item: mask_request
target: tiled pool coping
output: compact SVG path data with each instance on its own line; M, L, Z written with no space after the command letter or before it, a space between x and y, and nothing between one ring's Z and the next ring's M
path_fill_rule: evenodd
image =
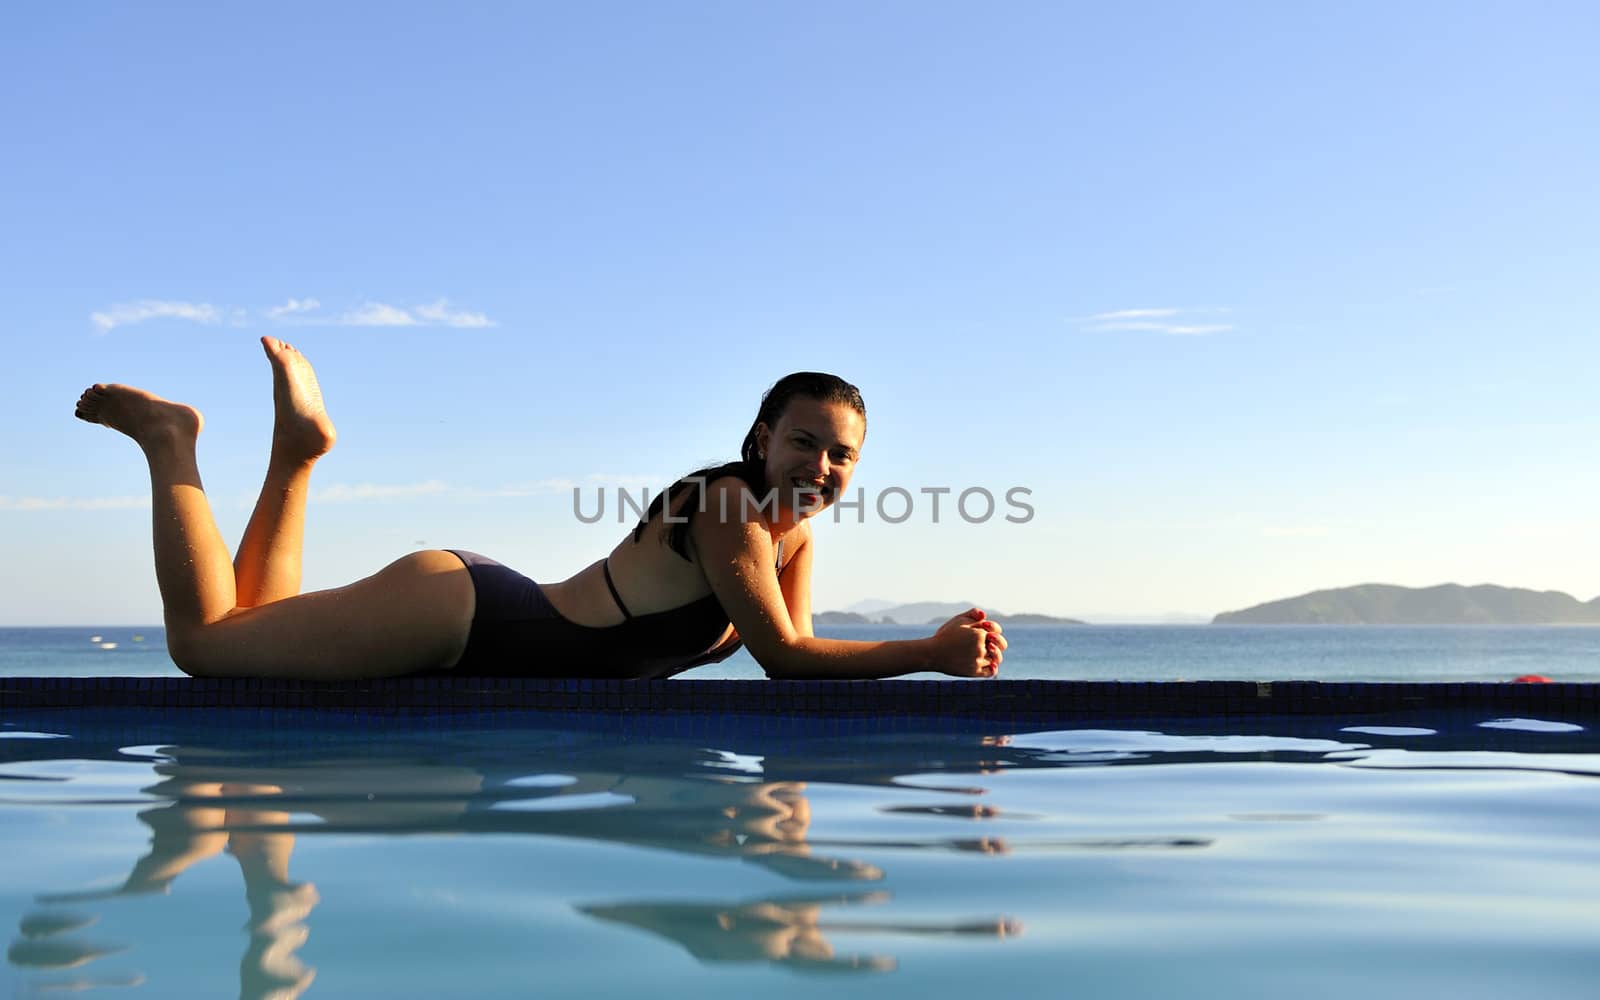
M229 708L338 711L391 716L442 715L500 710L526 712L723 713L793 717L950 717L1039 722L1055 718L1352 715L1412 710L1486 709L1517 714L1557 714L1564 718L1600 716L1600 683L1329 683L1313 681L1233 681L1143 682L1032 680L771 681L767 680L607 680L435 677L333 682L161 677L0 677L0 710L99 708L170 710Z

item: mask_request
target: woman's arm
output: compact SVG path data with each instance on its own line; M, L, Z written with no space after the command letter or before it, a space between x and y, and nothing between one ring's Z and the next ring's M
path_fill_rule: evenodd
M778 578L783 599L796 633L804 637L814 637L812 617L811 590L813 549L811 523L807 520L801 528L799 545L779 572Z
M706 509L690 526L696 552L708 582L749 650L770 678L857 679L889 677L926 670L964 677L993 677L1001 661L1005 642L998 625L985 619L981 610L973 609L948 621L929 637L909 640L859 641L817 638L809 633L809 595L801 609L806 628L797 625L773 567L775 552L769 532L758 516L741 517L747 487L732 478L710 484ZM803 580L798 575L793 585L809 588L809 571Z

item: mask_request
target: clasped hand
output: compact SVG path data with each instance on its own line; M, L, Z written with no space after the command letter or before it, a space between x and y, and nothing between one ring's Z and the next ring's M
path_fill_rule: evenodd
M980 608L972 608L953 617L939 627L933 636L936 652L936 669L951 676L988 678L996 676L1007 644L1000 624L987 618Z

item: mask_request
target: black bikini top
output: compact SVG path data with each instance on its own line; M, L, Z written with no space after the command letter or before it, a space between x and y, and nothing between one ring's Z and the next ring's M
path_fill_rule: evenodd
M717 645L731 621L714 592L682 606L642 615L633 615L620 597L610 572L608 557L603 563L603 575L615 603L624 616L624 622L605 629L614 644L611 653L624 655L631 654L643 659L677 661L668 669L653 674L658 677L666 677L698 665L723 660L742 646L742 641L736 640L724 649L718 649ZM783 571L781 540L777 548L776 570Z
M633 620L635 616L631 613L621 598L609 570L609 556L603 562L603 575L607 586L619 610L623 613L625 622ZM651 614L673 614L695 606L709 600L716 600L714 593L689 604ZM777 544L776 549L775 571L781 575L783 564L782 558L783 544L781 539ZM720 601L716 604L720 610ZM648 615L642 617L652 617Z

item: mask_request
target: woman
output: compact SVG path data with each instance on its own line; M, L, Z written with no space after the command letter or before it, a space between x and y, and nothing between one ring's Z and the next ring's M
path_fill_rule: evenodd
M743 643L771 678L878 678L931 669L964 678L994 676L1007 646L999 626L975 608L948 621L927 639L868 642L816 638L811 627L812 518L847 487L865 434L864 405L856 389L834 376L806 372L788 376L768 391L737 462L688 476L655 501L643 522L606 557L561 583L542 585L475 553L431 550L408 554L367 579L333 590L299 593L306 494L312 467L336 439L314 372L304 356L281 340L263 337L274 380L275 426L266 481L235 558L230 562L201 485L194 448L203 421L197 410L128 386L96 384L82 393L75 414L133 437L146 455L152 480L155 563L172 659L189 675L345 679L446 671L471 675L661 677L728 656Z

